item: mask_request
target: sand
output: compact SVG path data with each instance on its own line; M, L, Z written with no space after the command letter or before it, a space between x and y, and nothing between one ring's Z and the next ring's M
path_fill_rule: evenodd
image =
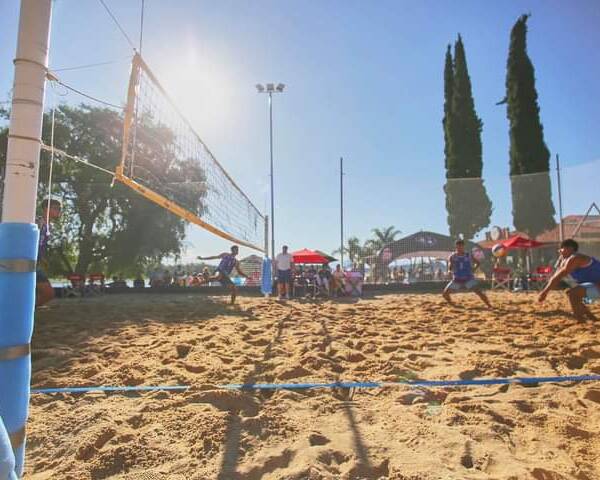
M324 302L294 301L282 303L260 298L239 298L238 306L226 306L226 298L195 295L110 295L91 299L58 301L38 312L33 345L33 387L105 385L193 384L194 390L182 393L36 395L31 399L26 474L27 479L197 479L361 479L430 480L471 479L600 480L600 382L433 389L390 388L347 391L317 390L313 391L239 392L220 389L219 384L247 382L304 382L308 381L434 379L600 374L600 322L577 323L568 313L566 299L557 291L540 307L532 294L491 293L491 301L500 308L488 312L472 294L456 295L458 307L447 306L438 295L385 295L355 301ZM593 309L600 316L600 304Z

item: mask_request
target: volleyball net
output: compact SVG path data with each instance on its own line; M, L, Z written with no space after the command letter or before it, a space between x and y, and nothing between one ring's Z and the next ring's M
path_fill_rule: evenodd
M224 239L260 251L265 251L265 218L218 161L174 103L147 65L138 54L133 59L124 119L122 157L116 172L115 179L189 222L195 224Z

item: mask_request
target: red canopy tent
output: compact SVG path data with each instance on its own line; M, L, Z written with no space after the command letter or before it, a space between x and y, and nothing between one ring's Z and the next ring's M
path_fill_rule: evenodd
M510 249L524 249L537 248L545 245L544 243L534 240L523 237L519 235L514 236L501 242L500 242L505 248Z
M316 251L311 250L306 248L301 250L293 252L292 253L294 263L299 264L325 264L331 262L328 258Z

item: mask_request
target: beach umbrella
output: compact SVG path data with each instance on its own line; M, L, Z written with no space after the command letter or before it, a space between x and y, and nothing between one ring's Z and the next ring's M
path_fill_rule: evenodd
M539 242L535 240L523 237L524 236L516 235L499 243L506 247L504 248L511 249L525 249L536 248L540 247L545 246L545 243Z
M527 250L526 259L526 266L528 272L531 264L530 251L533 248L537 248L547 245L541 242L518 235L516 235L500 242L505 248L509 249L522 249Z
M329 261L327 262L333 262L338 260L332 256L327 254L324 252L320 250L315 250L315 252L321 255Z
M325 264L331 261L325 256L317 251L304 248L304 249L293 252L292 253L294 263L299 264Z

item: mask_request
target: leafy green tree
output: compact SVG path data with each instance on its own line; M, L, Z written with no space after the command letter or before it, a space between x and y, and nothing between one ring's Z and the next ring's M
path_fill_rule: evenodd
M489 225L492 211L492 205L485 188L482 178L482 148L481 137L482 123L476 113L463 43L460 34L454 46L454 60L449 45L446 52L444 74L444 116L443 120L445 144L445 161L447 182L444 188L446 195L446 204L450 234L455 237L460 235L470 240L482 229ZM471 207L476 206L476 211Z
M528 15L522 15L516 22L511 31L509 51L507 64L506 91L507 116L510 124L510 168L513 208L513 220L515 228L534 236L555 226L554 216L555 212L551 194L551 184L549 174L549 160L550 154L544 140L543 127L541 123L537 92L535 86L535 74L533 65L528 55L526 41Z
M147 200L129 188L119 183L112 184L112 177L107 173L56 154L53 167L52 196L62 199L63 211L60 221L53 225L48 254L49 275L63 275L70 272L85 273L100 271L107 273L135 274L143 271L147 264L160 262L164 257L180 255L185 234L185 222L161 207ZM205 175L200 166L185 158L178 158L172 132L147 120L137 137L136 162L140 172L136 180L170 198L170 190L177 193L177 202L197 214L203 211L203 199L206 193ZM112 110L87 106L74 107L63 105L55 112L55 147L92 164L112 172L121 160L122 117ZM49 153L43 151L40 163L40 173L38 193L40 202L47 197ZM43 141L50 144L50 118L44 116ZM0 154L0 166L5 163L5 149ZM5 129L0 135L0 144L7 133Z

